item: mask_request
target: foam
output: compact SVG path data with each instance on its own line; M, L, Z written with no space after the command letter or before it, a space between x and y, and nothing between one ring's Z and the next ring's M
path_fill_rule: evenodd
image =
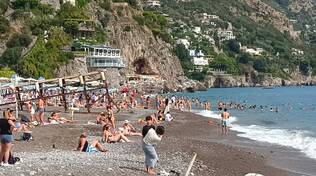
M234 124L231 130L239 132L238 136L258 141L271 143L294 148L299 150L305 154L307 156L311 158L316 159L316 138L308 136L311 134L307 131L297 130L275 129L270 129L262 126L254 125L246 126L242 126Z
M206 117L217 119L221 119L221 115L216 113L212 111L206 110L201 110L203 111L199 111L195 112L196 114ZM231 116L228 120L229 123L232 123L237 121L237 118L233 116Z
M272 129L262 126L256 125L244 126L236 124L238 119L235 116L230 117L228 122L230 123L232 127L231 130L239 132L236 136L247 138L253 140L270 143L293 148L298 150L304 153L307 157L311 158L316 159L316 137L311 137L310 132L301 130L274 129ZM200 111L193 111L197 114L206 117L218 119L221 119L221 115L214 112L206 110ZM231 123L236 122L233 124Z

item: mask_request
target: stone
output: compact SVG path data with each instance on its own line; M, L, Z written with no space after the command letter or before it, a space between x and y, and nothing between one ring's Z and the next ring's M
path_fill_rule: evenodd
M38 172L34 171L30 171L29 175L30 174L32 176L36 174Z

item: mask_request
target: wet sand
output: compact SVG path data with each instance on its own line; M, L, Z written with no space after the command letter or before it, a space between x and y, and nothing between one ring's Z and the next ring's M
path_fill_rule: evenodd
M97 114L103 109L93 109L94 113L90 114L84 113L75 113L75 123L71 124L49 125L32 129L33 131L34 141L26 142L14 141L14 154L21 158L22 162L14 166L0 168L0 175L110 175L145 175L143 163L144 158L142 150L140 146L141 141L141 137L130 137L135 143L125 143L103 144L109 151L107 154L97 153L92 154L73 151L77 146L79 134L83 132L87 132L90 139L94 138L101 139L102 127L93 123ZM227 136L222 136L219 127L207 124L208 119L191 113L173 110L172 113L176 120L170 123L163 123L162 125L166 126L166 133L163 138L156 148L160 159L159 165L167 171L174 170L183 176L194 152L197 152L197 159L191 171L195 175L233 176L242 175L251 172L261 173L267 176L275 176L296 175L294 174L271 166L267 163L268 157L260 153L241 147L229 145L230 141L234 141L237 137L235 133L231 133ZM143 127L136 123L137 119L142 118L154 112L153 110L126 110L117 114L117 126L121 126L124 120L129 119L139 130ZM47 111L62 111L62 108L55 108L49 107ZM62 114L66 117L70 114ZM158 166L157 170L162 170Z

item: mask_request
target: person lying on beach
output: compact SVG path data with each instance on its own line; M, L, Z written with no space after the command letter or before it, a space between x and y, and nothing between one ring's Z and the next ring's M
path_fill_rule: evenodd
M123 126L123 131L122 133L127 136L142 136L142 134L136 131L135 127L131 124L130 123L128 120L125 120Z
M53 112L49 118L48 116L48 122L52 124L56 124L69 123L74 122L63 117L59 117L61 116L57 113L55 112Z
M98 151L102 152L106 152L109 150L107 150L101 145L99 141L95 140L92 141L90 145L87 140L87 135L84 133L82 133L79 138L79 140L77 150L81 152L98 152Z
M103 130L102 141L106 143L112 143L124 141L125 142L134 142L130 140L125 136L125 135L121 133L111 132L110 128L112 127L109 125L105 125L103 128Z

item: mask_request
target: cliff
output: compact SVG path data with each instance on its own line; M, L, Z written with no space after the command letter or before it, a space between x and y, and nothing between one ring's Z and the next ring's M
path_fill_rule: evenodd
M186 79L178 58L173 55L171 46L153 35L151 30L145 26L139 25L133 18L134 14L141 13L123 4L119 5L117 4L112 6L113 10L112 17L108 25L108 31L109 33L108 38L110 45L121 49L127 67L122 72L126 74L160 75L166 82L165 83L167 89L177 89L179 85L185 81Z
M243 0L248 6L252 8L252 10L249 14L250 18L258 23L269 23L271 24L277 29L281 32L289 32L289 33L293 38L297 39L299 38L299 34L298 32L294 30L293 24L291 23L289 18L284 14L278 11L272 7L260 0Z

